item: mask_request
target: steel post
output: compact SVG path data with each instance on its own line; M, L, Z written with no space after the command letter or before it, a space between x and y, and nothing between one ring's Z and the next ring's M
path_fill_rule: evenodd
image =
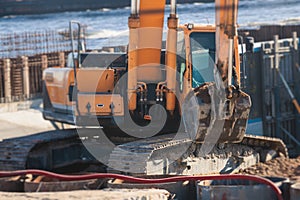
M5 97L5 101L6 103L11 102L12 93L11 84L11 60L9 59L4 59L4 83Z
M29 72L29 68L28 57L24 56L22 56L22 60L23 72L23 88L24 94L23 94L25 98L26 99L30 97L30 89Z
M43 55L41 56L42 64L42 70L46 70L44 69L48 68L48 60L47 55Z
M299 103L300 99L300 77L299 79L300 74L299 55L299 48L298 46L299 40L297 36L297 32L293 32L293 43L292 58L292 62L293 68L292 68L294 84L294 91L295 99L299 100L298 101ZM300 114L296 112L295 113L295 121L296 119L295 128L295 133L299 133L300 131ZM295 136L298 141L300 140L300 135L298 134L295 135ZM298 152L300 152L300 146L298 146L297 151Z
M273 77L273 96L275 112L275 123L276 121L275 128L275 136L281 138L280 135L281 130L280 129L281 123L280 102L280 89L278 83L278 79L277 74L278 76L277 70L281 70L279 68L280 59L279 50L279 41L278 43L279 37L280 36L276 35L274 37L274 63L272 71Z

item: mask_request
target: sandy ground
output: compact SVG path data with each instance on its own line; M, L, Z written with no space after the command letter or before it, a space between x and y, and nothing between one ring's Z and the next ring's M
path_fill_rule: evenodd
M300 181L300 155L299 157L291 159L290 158L280 157L277 158L269 161L265 163L260 163L247 169L241 170L240 173L245 174L257 175L262 176L268 176L281 177L290 178L291 180Z

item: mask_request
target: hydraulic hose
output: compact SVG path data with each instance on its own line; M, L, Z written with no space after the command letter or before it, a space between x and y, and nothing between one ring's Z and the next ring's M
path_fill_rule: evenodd
M249 175L232 174L222 175L216 175L194 176L177 176L165 178L152 179L148 179L129 176L117 174L109 173L99 173L80 175L69 175L59 174L51 172L40 170L34 170L28 169L30 170L8 171L0 171L0 177L5 177L20 176L28 174L45 176L46 177L53 178L57 179L61 181L75 181L93 179L105 179L109 178L116 179L121 179L121 180L133 183L152 184L166 183L170 182L187 181L192 181L215 180L227 180L231 179L246 180L253 181L270 186L273 191L274 191L276 195L278 200L283 200L280 189L271 181L265 178L257 176Z

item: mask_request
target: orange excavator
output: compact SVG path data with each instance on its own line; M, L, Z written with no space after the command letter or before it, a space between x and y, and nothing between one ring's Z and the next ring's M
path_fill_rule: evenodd
M216 22L217 26L188 24L179 26L176 11L176 1L171 1L171 12L168 18L168 27L166 49L162 50L162 42L165 7L166 2L162 0L153 1L137 0L132 2L131 14L128 21L129 29L129 39L128 54L124 55L117 53L81 53L77 61L80 67L74 69L68 68L51 68L44 71L45 88L44 117L51 120L79 125L100 125L106 127L122 127L132 121L140 126L147 126L156 118L148 113L152 107L158 104L166 109L166 122L161 132L177 131L183 113L182 106L190 93L195 93L204 103L211 105L209 91L213 90L220 95L224 95L220 101L224 104L219 117L225 122L218 142L240 142L245 132L246 125L251 103L250 97L241 91L239 87L239 65L240 65L236 24L238 1L216 1ZM209 123L211 116L209 106L200 111L206 113L198 119L206 121L197 134L197 140L203 140L209 127L214 123ZM153 114L161 116L158 112ZM131 124L130 128L136 127ZM75 115L73 120L73 111Z
M285 145L279 139L245 135L246 127L251 105L250 97L240 89L240 65L237 29L237 20L238 0L216 0L216 16L215 25L199 25L191 23L179 25L176 10L176 0L170 0L170 14L167 21L166 49L163 48L163 31L166 0L131 0L131 13L128 20L129 32L129 44L126 52L111 53L99 52L86 52L78 45L78 51L72 53L73 66L64 68L48 68L43 72L44 90L43 94L44 102L43 117L48 120L76 125L78 131L62 130L55 134L47 134L47 139L41 139L26 150L28 159L24 159L22 166L26 167L45 168L46 164L32 166L29 161L40 160L47 150L45 144L51 149L52 154L45 156L52 162L45 162L51 170L65 166L69 163L92 163L92 157L106 165L107 169L139 174L195 174L228 173L254 164L267 157L270 152L287 156ZM73 36L72 21L70 31L73 45ZM76 23L78 27L78 35L81 35L80 24ZM55 152L61 154L55 159ZM78 44L82 43L79 36ZM107 145L114 140L114 144Z

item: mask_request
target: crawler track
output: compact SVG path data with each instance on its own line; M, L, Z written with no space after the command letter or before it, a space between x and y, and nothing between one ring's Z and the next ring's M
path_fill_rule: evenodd
M220 148L217 144L211 151L211 152L205 155L201 155L201 145L199 142L198 144L188 139L180 138L174 138L174 135L171 134L143 140L140 140L120 145L116 147L110 156L109 163L112 172L121 171L130 173L151 175L158 174L164 175L171 174L181 174L185 175L219 173L231 173L231 172L246 168L258 163L265 153L272 150L279 155L289 156L285 145L280 139L258 136L246 135L241 143L231 144L227 144Z
M0 170L20 170L28 168L32 164L28 162L32 159L31 155L32 151L38 146L43 145L49 145L50 143L55 146L56 143L61 142L66 142L71 140L75 141L78 140L77 134L76 130L73 129L69 130L61 130L49 131L36 134L28 136L7 139L3 140L0 144ZM48 155L43 155L46 156Z
M222 173L230 173L233 171L246 168L258 163L261 153L272 150L278 154L288 156L286 147L280 139L249 135L245 136L241 143L233 144L227 144L222 147L217 145L207 154L203 156L200 149L202 144L196 143L184 136L187 134L177 135L171 134L158 136L146 139L129 142L117 145L110 155L108 164L110 172L121 171L133 174L144 174L148 175L159 174L199 174ZM0 144L0 170L19 170L31 168L42 169L54 171L57 169L69 166L73 164L82 164L86 165L93 164L101 164L91 156L82 143L75 129L64 130L49 131L27 136L3 140ZM95 141L97 145L99 141Z

